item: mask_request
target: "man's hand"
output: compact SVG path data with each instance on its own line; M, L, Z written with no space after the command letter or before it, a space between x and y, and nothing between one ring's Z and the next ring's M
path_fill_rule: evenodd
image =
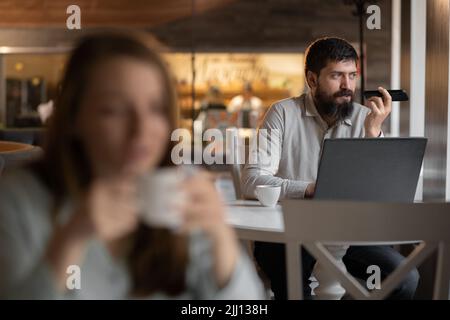
M313 198L315 191L315 183L310 183L307 187L306 191L305 192L304 198Z
M390 113L392 109L392 99L390 95L386 89L379 87L378 90L383 96L383 98L375 96L368 98L365 105L371 110L367 116L364 123L365 127L365 137L378 137L381 133L381 128L382 124L387 117Z

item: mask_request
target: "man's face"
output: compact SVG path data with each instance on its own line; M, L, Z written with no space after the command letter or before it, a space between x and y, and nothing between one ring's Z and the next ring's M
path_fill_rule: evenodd
M323 68L318 76L312 72L308 72L308 82L311 88L312 94L314 98L316 106L320 114L329 117L336 118L336 120L343 119L349 115L350 115L353 109L353 100L356 87L357 70L356 61L348 60L337 62L328 62L325 68Z

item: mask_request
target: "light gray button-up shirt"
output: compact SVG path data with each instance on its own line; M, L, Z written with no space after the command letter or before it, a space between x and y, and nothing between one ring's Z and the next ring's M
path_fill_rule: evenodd
M355 138L364 137L365 133L364 126L364 121L370 109L355 102L353 113L347 119L338 122L333 126L329 128L326 122L320 117L310 93L296 97L290 98L274 103L268 111L260 128L267 130L268 142L272 148L264 149L263 153L260 145L251 152L256 160L245 165L242 176L242 186L245 197L255 198L254 192L257 185L270 185L281 186L281 198L303 198L308 184L316 180L323 143L326 138ZM270 158L269 161L263 161L264 158Z

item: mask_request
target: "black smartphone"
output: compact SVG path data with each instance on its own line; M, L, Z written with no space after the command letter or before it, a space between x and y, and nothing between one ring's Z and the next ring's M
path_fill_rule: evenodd
M408 95L407 94L404 90L387 90L391 96L392 97L392 101L408 101L409 99ZM382 96L382 94L377 90L370 90L368 91L364 91L364 98L367 99L373 96L383 97Z

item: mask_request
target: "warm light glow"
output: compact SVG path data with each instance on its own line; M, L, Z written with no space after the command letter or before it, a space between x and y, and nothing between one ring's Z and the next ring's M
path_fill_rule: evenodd
M23 70L24 66L25 65L21 62L16 62L14 68L15 66L15 70L19 72Z
M11 51L9 47L4 46L0 46L0 54L10 53L9 52Z
M38 86L40 83L40 79L38 77L34 77L33 79L32 77L32 83L34 86Z

